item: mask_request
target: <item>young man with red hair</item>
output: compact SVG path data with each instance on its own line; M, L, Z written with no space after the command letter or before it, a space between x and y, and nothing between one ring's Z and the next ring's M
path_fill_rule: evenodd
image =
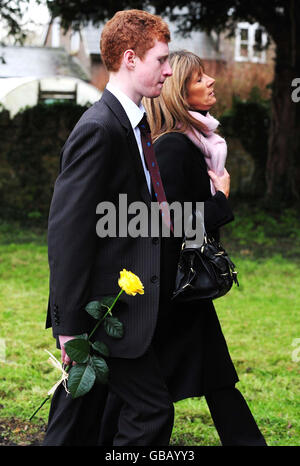
M174 413L172 401L162 376L157 358L151 344L156 325L159 305L160 243L159 238L122 236L101 238L96 232L96 208L101 201L113 202L118 212L118 197L120 193L126 194L129 202L142 201L150 208L154 184L151 170L145 162L139 125L144 115L144 109L141 103L142 96L155 97L160 94L165 79L172 74L168 61L170 34L167 26L160 17L138 10L119 11L104 27L101 38L101 56L109 72L109 81L100 100L84 113L67 140L61 155L61 170L56 182L49 215L48 240L50 275L50 288L47 327L51 327L62 353L62 361L68 365L70 361L64 349L64 343L76 335L90 332L95 322L84 309L89 301L118 293L118 274L124 267L139 276L145 288L145 295L132 297L123 294L117 305L117 312L126 329L122 339L111 339L100 328L95 338L107 343L110 350L108 361L110 372L108 388L123 402L118 421L118 431L114 437L113 445L168 445L172 430ZM96 385L85 397L73 400L60 385L53 397L44 445L96 445L106 399L107 386ZM102 424L102 431L110 427Z

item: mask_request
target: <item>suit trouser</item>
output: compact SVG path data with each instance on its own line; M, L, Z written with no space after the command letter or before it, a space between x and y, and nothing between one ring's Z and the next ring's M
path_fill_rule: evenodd
M222 446L267 446L266 442L257 425L245 399L238 389L234 386L228 387L212 391L205 396L211 415L221 442ZM101 429L99 437L99 444L106 446L111 445L114 430L116 430L118 415L122 405L121 401L115 394L111 393L108 396L106 407L103 417L104 422L103 425L109 428Z
M74 400L60 387L56 390L51 403L47 430L43 445L95 445L99 444L98 438L100 430L109 432L111 445L119 446L134 445L168 445L172 432L174 417L174 407L161 373L154 351L150 348L142 357L135 359L110 358L108 362L110 373L108 388L120 401L117 418L110 426L107 416L103 416L107 400L107 386L95 385L91 391L83 397Z

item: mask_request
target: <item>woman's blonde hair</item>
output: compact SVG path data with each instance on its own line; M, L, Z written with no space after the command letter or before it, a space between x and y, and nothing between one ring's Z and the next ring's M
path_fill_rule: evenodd
M162 135L171 132L179 132L183 133L187 130L197 130L201 132L206 129L204 125L190 115L189 111L190 109L187 100L188 95L187 88L189 81L195 72L199 72L200 76L204 73L204 66L200 58L192 52L183 50L170 53L169 62L172 69L172 76L167 78L163 86L162 91L160 96L155 98L144 98L143 103L145 107L151 130L153 141Z

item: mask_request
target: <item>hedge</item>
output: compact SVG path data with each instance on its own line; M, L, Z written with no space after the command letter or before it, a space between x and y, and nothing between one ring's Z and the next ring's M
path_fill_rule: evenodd
M87 107L68 102L57 102L50 104L41 103L31 108L26 108L10 120L8 111L4 110L0 113L1 146L0 151L0 215L3 220L17 220L23 223L46 223L55 180L58 174L60 152L68 136L78 120Z

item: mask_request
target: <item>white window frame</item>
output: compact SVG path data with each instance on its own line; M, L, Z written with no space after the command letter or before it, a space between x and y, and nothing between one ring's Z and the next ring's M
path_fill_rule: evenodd
M255 55L256 51L254 47L255 45L255 36L256 30L261 26L257 23L251 24L247 22L239 22L236 29L235 40L235 61L243 62L247 62L266 63L266 50L262 50L260 53L260 56ZM242 41L241 34L242 29L248 29L248 41ZM241 47L243 44L247 44L247 56L241 55ZM263 31L262 34L262 45L265 46L267 42L267 33Z
M79 52L80 46L80 32L78 31L72 31L70 41L70 50L71 54L75 54Z
M60 18L56 18L53 20L52 27L52 37L51 46L55 48L60 46Z

